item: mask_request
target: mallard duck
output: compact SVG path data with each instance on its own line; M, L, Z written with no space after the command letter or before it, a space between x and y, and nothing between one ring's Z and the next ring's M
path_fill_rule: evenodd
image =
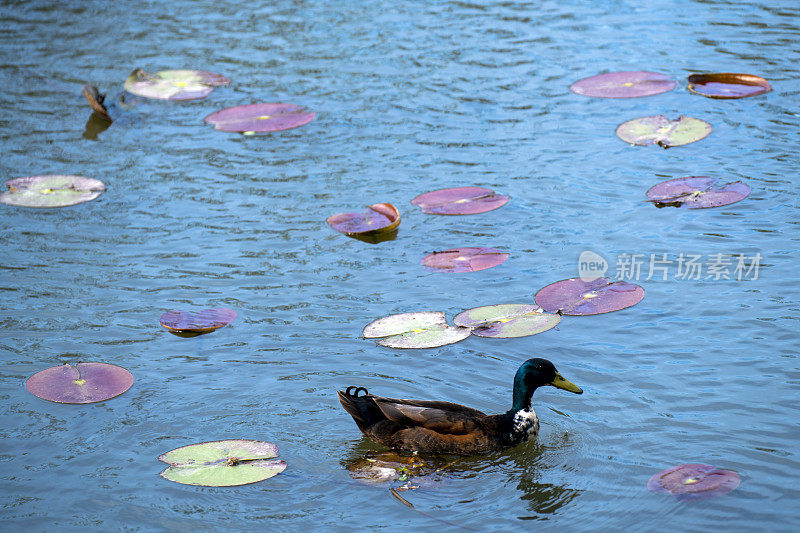
M549 360L534 357L523 363L516 373L513 386L513 403L511 409L501 414L487 415L480 411L458 404L440 401L424 401L386 398L372 395L363 387L349 387L344 391L337 391L342 406L352 417L365 436L381 444L398 450L461 455L485 453L517 445L536 437L539 431L539 421L531 405L531 399L534 392L540 386L549 385L578 394L583 393L582 389L564 378Z

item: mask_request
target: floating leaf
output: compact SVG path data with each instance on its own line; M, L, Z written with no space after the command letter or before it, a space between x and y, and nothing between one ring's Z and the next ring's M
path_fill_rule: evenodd
M296 105L280 103L257 103L228 108L217 111L205 117L204 121L214 125L216 130L231 132L249 133L264 132L276 132L291 129L307 124L315 118L316 114Z
M421 264L436 271L453 273L474 272L490 268L501 264L508 258L509 254L494 248L482 247L467 247L433 252L422 259Z
M655 185L646 192L648 199L658 207L672 206L677 207L684 207L692 209L717 207L732 204L745 198L751 193L751 188L747 185L740 181L714 186L718 179L713 177L705 176L691 176L668 180Z
M652 476L648 481L647 488L652 492L668 492L680 499L700 499L727 493L738 487L740 479L736 472L729 470L716 468L710 465L698 464L685 464L670 468Z
M421 484L429 485L434 484L433 480L421 479L439 471L436 464L430 463L434 458L423 458L418 455L400 455L395 451L369 452L366 456L353 459L345 463L345 467L353 478L361 482L372 485L389 482L400 482L406 484L402 490L406 490L410 488L416 488Z
M443 215L464 215L484 213L498 208L506 204L510 200L509 196L496 194L490 189L479 187L455 187L457 188L442 189L422 194L413 199L411 203L420 207L424 213Z
M72 175L41 175L13 179L5 182L10 190L0 194L0 203L18 206L40 208L65 207L89 201L98 197L105 189L103 182L92 178Z
M390 232L396 229L400 223L400 215L398 211L392 204L386 203L380 203L368 206L367 211L363 213L343 213L331 216L327 219L327 223L334 229L348 235L371 236Z
M194 336L211 332L223 327L233 321L237 315L236 311L226 308L215 308L194 312L171 310L163 313L160 318L160 324L172 333L182 336Z
M677 81L671 79L665 74L643 71L621 71L596 75L577 81L570 86L570 90L577 94L591 97L606 98L629 98L649 96L666 92L672 90L677 85Z
M103 401L117 396L128 390L133 385L133 376L129 371L121 367L105 363L79 363L74 367L68 364L53 367L40 371L29 378L26 383L26 387L31 393L40 398L58 403L83 404Z
M712 129L711 125L706 122L696 118L681 116L673 121L662 115L657 115L630 120L620 125L616 131L617 136L628 143L639 145L657 144L665 148L688 144L702 139L709 135Z
M763 94L771 90L771 86L764 78L755 75L738 73L710 73L706 74L693 74L688 77L688 90L696 94L717 99L732 99L741 98Z
M453 318L454 325L473 328L472 334L483 337L510 338L534 335L548 330L556 326L561 321L561 316L557 314L545 313L535 304L501 304L474 308L461 312Z
M113 120L109 113L107 108L105 105L105 94L100 94L96 86L87 84L82 87L82 93L95 113L108 122L113 122Z
M272 443L250 440L223 440L189 445L167 452L158 459L171 465L159 475L169 480L184 484L208 486L232 486L252 483L264 480L274 476L286 469L286 463L281 460L267 460L278 455L278 448Z
M644 290L638 285L622 281L612 282L607 278L602 277L589 281L584 281L579 278L574 278L562 280L549 285L539 290L535 296L536 303L547 312L552 313L557 312L566 315L589 315L605 313L615 311L629 307L641 301L644 295Z
M165 70L150 75L140 68L136 68L129 76L124 83L126 91L139 96L155 99L170 100L187 100L204 98L213 91L216 87L229 84L231 80L218 74L200 70Z
M373 338L386 337L379 341L378 345L395 348L432 348L461 341L470 335L470 328L456 327L447 325L444 313L438 312L412 312L392 315L378 319L365 326L362 334L364 338Z

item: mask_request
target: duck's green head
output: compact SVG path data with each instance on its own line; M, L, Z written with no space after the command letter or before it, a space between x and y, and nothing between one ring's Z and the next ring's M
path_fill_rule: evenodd
M514 378L513 401L512 410L516 412L522 409L529 410L533 393L539 386L552 386L578 394L582 394L582 389L563 377L549 360L538 358L533 358L526 361L518 370Z

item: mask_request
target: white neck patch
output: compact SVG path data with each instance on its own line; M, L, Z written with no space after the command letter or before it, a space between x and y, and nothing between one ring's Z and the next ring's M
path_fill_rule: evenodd
M532 408L530 411L522 409L522 410L516 412L513 419L513 424L512 437L518 435L523 435L523 441L526 441L537 436L539 431L539 423L538 418Z

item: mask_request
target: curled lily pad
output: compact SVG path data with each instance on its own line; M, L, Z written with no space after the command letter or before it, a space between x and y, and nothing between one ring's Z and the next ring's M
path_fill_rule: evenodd
M86 202L96 198L105 190L105 185L98 180L81 176L69 175L42 175L17 178L7 181L6 184L9 190L0 194L0 203L17 206L41 208L64 207Z
M231 322L236 318L237 314L234 310L226 308L215 308L194 312L171 310L163 313L160 318L160 324L172 333L181 336L194 336L202 334L209 333L225 326Z
M78 363L75 367L67 364L49 368L36 373L27 380L26 387L31 393L40 398L58 403L81 404L99 402L118 396L128 390L133 385L133 376L128 370L115 365L104 363Z
M490 268L501 264L508 258L509 254L495 248L481 247L467 247L433 252L422 259L421 264L430 269L442 272L460 273L465 272L474 272Z
M386 203L380 203L368 206L367 211L363 213L343 213L331 216L327 219L327 223L334 229L345 234L350 235L368 236L391 232L399 226L401 220L399 212L392 204Z
M159 474L169 480L184 484L207 486L234 486L258 482L272 477L282 472L287 466L283 460L268 460L278 455L278 447L271 443L252 440L223 440L189 445L167 452L158 459L171 465Z
M214 124L216 130L249 134L259 132L276 132L291 129L307 124L315 118L316 114L294 104L276 103L256 103L223 109L212 113L204 118L206 123Z
M231 80L219 74L200 70L166 70L151 74L146 73L143 69L137 68L129 75L124 84L126 91L139 96L155 99L170 100L187 100L204 98L213 91L216 87L229 84Z
M751 188L743 182L738 181L716 186L718 179L710 176L690 176L664 181L654 186L646 192L648 199L658 207L672 206L677 207L684 207L692 209L717 207L732 204L745 198L751 193Z
M534 335L548 330L556 326L561 321L561 315L553 313L546 313L535 304L501 304L474 308L461 312L453 318L454 325L472 328L472 334L483 337L510 338Z
M688 90L696 94L717 99L732 99L741 98L763 94L771 90L771 86L764 78L755 75L739 73L710 73L706 74L693 74L688 77Z
M484 213L498 208L509 202L510 196L496 194L490 189L479 187L455 187L457 188L442 189L422 194L413 199L411 203L420 207L424 213L443 215L464 215Z
M716 468L710 465L700 464L685 464L670 468L652 476L649 480L647 486L651 492L668 492L680 499L700 499L727 493L738 487L740 479L736 472L729 470Z
M681 116L673 121L662 115L657 115L630 120L618 126L616 133L618 137L629 143L637 145L644 145L657 144L662 147L666 148L688 144L702 139L709 135L712 129L709 123L696 118Z
M444 312L412 312L392 315L378 319L365 326L362 335L365 339L385 337L377 342L381 346L396 348L429 348L442 346L460 341L468 337L472 331L468 328L447 325Z
M589 315L605 313L615 311L629 307L641 301L645 293L641 286L631 283L621 281L611 282L609 278L602 277L589 281L585 281L579 278L574 278L562 280L549 285L539 290L535 296L536 303L547 312L568 315Z
M107 122L113 122L113 120L109 113L109 111L105 104L105 94L100 93L96 86L87 84L82 87L82 93L89 103L94 112Z
M595 75L578 81L569 86L572 92L585 96L603 98L630 98L654 95L666 92L675 88L677 81L671 79L665 74L643 71L621 71Z

